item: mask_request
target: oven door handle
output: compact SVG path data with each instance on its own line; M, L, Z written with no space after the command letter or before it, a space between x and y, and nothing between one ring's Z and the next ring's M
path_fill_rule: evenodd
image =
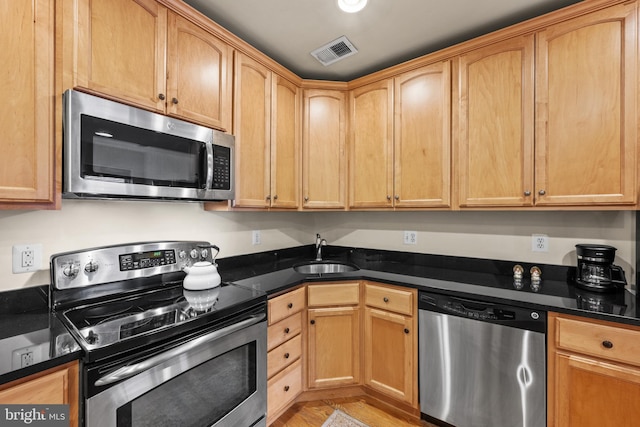
M140 362L132 365L126 365L96 380L95 386L104 386L133 376L180 355L191 351L202 345L230 334L239 330L258 323L266 318L264 314L253 315L249 318L190 341L184 344Z

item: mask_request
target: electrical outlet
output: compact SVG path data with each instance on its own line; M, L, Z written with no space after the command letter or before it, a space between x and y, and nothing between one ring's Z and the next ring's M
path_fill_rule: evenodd
M548 252L548 236L543 234L533 234L532 236L532 240L531 242L532 246L531 250L534 252Z
M406 245L416 245L417 243L417 231L404 231L403 243Z
M40 269L42 262L42 244L26 244L24 245L14 245L12 248L12 273L18 273L31 272Z
M22 368L33 365L35 362L34 349L30 347L27 347L15 350L14 349L12 356L12 368L17 369Z
M252 245L260 245L261 243L261 231L259 230L255 230L253 231L252 232Z

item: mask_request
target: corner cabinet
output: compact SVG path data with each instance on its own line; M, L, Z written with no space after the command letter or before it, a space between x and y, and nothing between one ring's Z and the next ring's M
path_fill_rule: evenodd
M3 66L3 89L4 97L0 117L0 147L2 151L0 158L0 206L11 208L30 208L30 204L52 204L54 200L54 2L47 0L13 0L5 3L0 19L4 33L3 49L0 53Z
M385 395L405 403L414 408L418 407L418 383L417 360L418 337L417 322L417 290L365 282L364 287L365 300L364 323L364 384Z
M346 169L347 165L346 154L346 95L344 91L325 89L304 89L304 99L302 187L303 200L302 205L305 209L344 209L346 204Z
M296 209L299 205L299 156L300 92L297 86L273 72L258 62L238 52L235 59L234 112L234 134L236 138L236 196L233 206L243 208L277 208Z
M634 425L640 417L640 406L637 401L640 391L640 328L560 314L550 313L548 331L548 427L617 426Z
M65 365L59 366L4 385L0 386L0 404L7 405L15 404L22 405L63 404L69 405L69 426L78 427L79 407L79 389L78 362L72 362Z
M308 388L313 389L349 385L357 385L360 381L360 318L359 313L360 291L359 282L354 283L327 283L307 285L308 319L308 350L307 354L308 370Z
M167 114L224 130L229 130L231 122L231 48L211 34L152 0L80 0L65 3L63 20L66 87L77 87L147 109Z
M638 51L637 2L620 4L549 27L537 34L536 95L536 205L563 205L632 204L636 202L636 168Z

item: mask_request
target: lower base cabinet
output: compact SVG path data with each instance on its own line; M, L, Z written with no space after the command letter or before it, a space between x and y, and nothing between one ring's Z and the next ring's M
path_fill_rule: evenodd
M640 328L593 320L587 320L572 316L550 313L549 318L548 352L549 360L548 399L549 405L547 426L552 427L613 427L637 425L640 415L640 406L638 402L640 395Z
M78 376L78 362L72 362L0 386L0 404L36 405L41 404L69 404L69 426L74 427L78 426L79 381Z

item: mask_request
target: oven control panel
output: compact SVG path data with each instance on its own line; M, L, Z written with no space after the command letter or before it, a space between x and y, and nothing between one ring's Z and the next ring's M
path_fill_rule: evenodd
M178 272L198 261L203 260L213 262L210 242L202 241L168 241L164 242L148 242L111 246L57 254L51 257L52 286L57 290L90 286L137 278L148 277L167 273Z

